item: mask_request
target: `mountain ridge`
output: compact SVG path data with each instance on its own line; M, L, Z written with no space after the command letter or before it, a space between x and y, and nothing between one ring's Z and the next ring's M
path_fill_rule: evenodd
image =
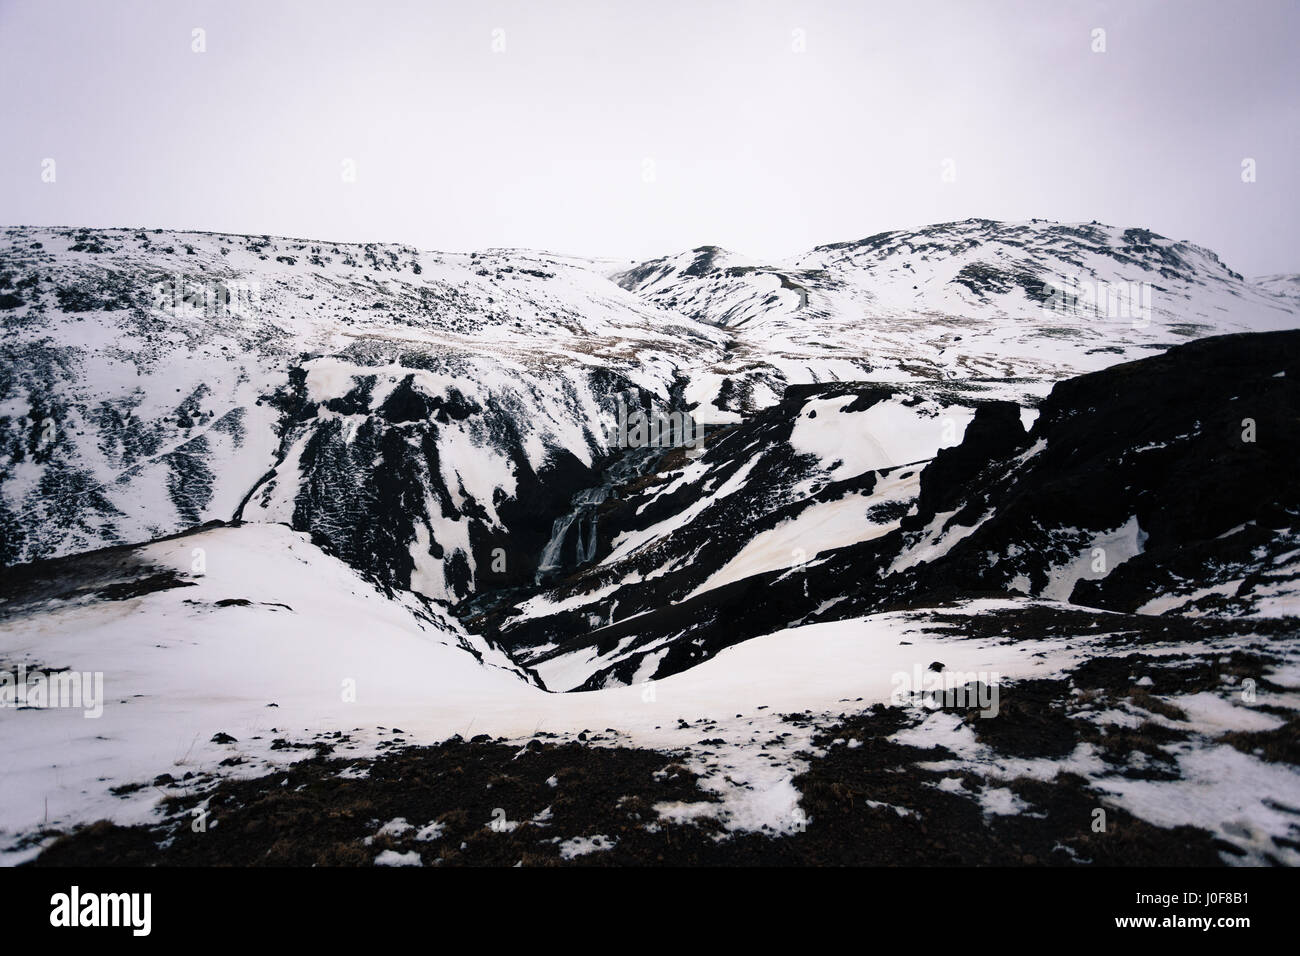
M617 400L688 412L706 427L721 428L780 402L788 387L843 381L978 383L994 379L1003 397L1031 410L1054 381L1256 319L1299 325L1300 301L1254 294L1209 258L1190 262L1191 279L1167 280L1169 303L1154 305L1150 321L1089 320L1045 309L1007 260L984 269L971 254L1035 255L1039 272L1072 269L1080 248L1109 248L1107 276L1142 281L1158 273L1172 244L1143 230L1012 223L971 220L819 247L849 252L848 260L788 275L703 245L668 276L619 283L603 276L596 260L528 252L434 253L407 246L160 231L9 228L0 233L0 285L7 372L0 389L0 560L7 563L147 538L217 518L282 520L317 534L362 567L373 562L390 583L455 602L482 588L527 583L569 496L601 482L596 472L621 452L606 435ZM888 304L879 262L910 275L929 268L929 311ZM340 521L323 503L329 499L370 517Z

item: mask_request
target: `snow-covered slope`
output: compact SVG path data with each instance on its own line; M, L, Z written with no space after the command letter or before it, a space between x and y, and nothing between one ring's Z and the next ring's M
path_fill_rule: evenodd
M234 777L268 775L301 754L377 759L406 745L497 734L517 747L537 733L598 746L649 748L690 766L710 800L650 806L643 824L795 838L813 812L830 818L846 739L874 760L911 755L887 774L916 783L887 813L963 789L986 821L1030 804L1038 784L1071 791L1047 801L1108 801L1159 826L1197 826L1251 861L1294 860L1296 826L1278 810L1298 780L1286 736L1294 723L1300 584L1300 495L1291 434L1300 406L1300 332L1204 336L1298 324L1286 281L1247 284L1206 251L1135 230L972 221L827 247L771 267L708 247L611 277L612 263L509 250L450 256L398 247L135 230L7 230L0 246L0 666L103 674L102 717L46 706L0 712L2 850L11 862L37 854L54 830L101 817L151 826ZM1001 725L892 700L893 677L948 669L1003 675L1017 697ZM702 447L625 447L613 429L620 398L631 409L688 410L707 425ZM1090 313L1057 291L1078 278L1139 289L1137 316ZM970 807L937 818L958 829ZM593 832L560 835L591 849ZM1055 781L1059 765L1086 784Z
M718 416L767 404L783 384L862 379L880 380L1026 376L1058 378L1093 370L1192 338L1228 332L1296 328L1296 304L1242 279L1208 250L1141 229L1038 221L1011 223L972 219L822 246L782 263L754 263L712 246L640 264L615 276L619 284L651 302L735 331L725 360L688 393Z
M212 737L224 733L240 741L245 760L275 758L280 738L313 729L391 724L435 704L460 713L493 696L540 694L529 676L491 645L412 593L386 591L310 543L305 535L277 525L249 525L239 528L216 528L135 548L121 548L26 566L6 576L0 608L0 667L6 674L58 670L100 675L102 694L94 707L6 709L0 722L0 749L6 760L2 800L6 829L19 820L34 824L47 804L54 817L81 817L108 799L110 787L217 765L232 754Z
M312 753L317 742L367 755L404 740L440 740L457 733L527 736L542 727L575 735L585 727L615 727L641 745L673 747L695 740L700 731L672 726L682 717L694 721L718 709L749 714L721 731L734 741L710 774L731 805L720 808L737 828L788 827L797 794L788 783L795 761L793 740L777 766L744 751L744 742L781 718L755 711L798 703L824 711L849 692L887 700L891 673L938 649L925 639L903 653L889 636L911 624L887 618L865 630L881 639L862 641L849 629L822 629L825 646L818 654L788 638L761 645L721 666L662 683L649 699L640 688L617 689L603 695L547 695L498 649L411 593L386 591L285 527L270 524L212 528L133 548L120 548L29 565L0 585L0 670L101 675L103 692L93 706L0 709L0 747L7 769L0 781L0 849L15 852L11 839L43 822L56 826L103 817L129 822L151 819L160 793L201 791L223 777L254 774ZM957 660L1014 674L1038 674L1046 664L1019 650L999 651L993 642L966 642ZM797 657L810 680L785 688L762 675L786 673ZM865 680L845 670L846 654L876 676ZM782 784L773 795L763 782Z
M818 797L846 750L877 760L907 758L887 779L913 782L905 792L878 779L870 766L852 772L890 821L916 817L938 834L961 827L972 807L933 805L935 787L962 796L989 824L1023 810L1046 827L1044 853L1063 843L1076 863L1084 856L1132 863L1132 847L1077 846L1090 829L1059 810L1083 800L1168 827L1195 826L1196 838L1245 863L1296 862L1294 819L1278 807L1292 802L1300 773L1270 756L1300 704L1297 646L1251 624L1161 626L1159 620L1023 598L950 601L937 608L879 613L783 629L727 649L689 671L645 684L580 694L545 694L487 645L417 598L385 592L289 529L268 524L209 529L144 546L49 561L0 582L0 664L103 680L97 707L32 705L0 711L0 862L13 865L59 849L58 835L95 820L160 829L134 845L154 862L191 836L200 814L217 848L234 838L255 863L296 848L290 814L335 792L354 860L384 863L395 838L412 862L450 858L466 839L490 840L496 806L539 848L594 838L590 820L566 811L571 830L548 824L547 804L583 807L593 786L565 762L527 807L516 786L537 755L557 742L592 748L653 748L659 782L686 767L699 783L695 801L661 799L624 818L619 837L654 836L650 858L698 838L722 851L727 837L787 840L821 828L841 847L872 847L880 821L843 829ZM371 770L449 737L467 756L449 772L466 772L478 746L504 755L502 773L476 794L477 815L468 817L452 782L423 777L416 787L399 777L406 804L442 806L449 815L417 817L409 810L377 818L364 796ZM900 679L938 668L948 677L1001 681L1000 723L954 708L938 710L900 690ZM273 795L283 826L244 825L232 780ZM299 797L307 782L292 764L307 757L328 786ZM102 854L103 826L83 831L96 863L120 862ZM1249 674L1259 693L1244 702L1233 682ZM594 778L594 792L612 806L621 792ZM1141 751L1127 749L1140 726Z
M466 620L533 665L552 689L587 689L658 678L687 669L740 641L807 622L838 619L900 606L921 606L961 593L1018 594L1140 613L1221 617L1300 618L1300 485L1288 425L1300 409L1300 332L1212 338L1056 385L1026 431L1023 409L990 393L853 384L790 389L784 402L721 435L695 463L668 457L608 503L597 562L525 600L514 599Z
M499 583L527 577L547 537L551 516L608 448L604 425L615 394L644 395L665 404L683 371L722 355L723 332L647 305L595 273L561 258L507 251L445 256L396 246L364 246L212 234L14 228L0 242L4 362L0 378L0 562L9 563L154 537L211 519L252 518L294 521L357 566L440 599L465 596L498 546L508 552L495 571Z
M1255 279L1256 287L1271 295L1277 296L1285 300L1291 308L1300 307L1300 274L1276 274L1267 276L1262 276Z
M1297 325L1295 301L1244 282L1205 250L1133 229L971 221L821 247L786 264L768 266L707 247L606 278L611 262L507 250L453 256L394 246L162 231L10 228L0 240L0 350L0 562L9 563L164 535L211 519L277 520L308 531L354 565L441 600L530 581L574 491L602 483L616 396L662 408L690 407L697 421L723 424L777 403L788 384L862 380L917 382L998 376L1003 396L1030 405L1051 381L1216 331ZM1151 320L1085 315L1074 300L1045 311L1043 287L1081 279L1124 290L1148 282Z
M629 639L595 650L578 635L588 634L603 645L602 628L671 606L745 577L803 566L825 551L876 538L896 528L918 495L920 470L941 448L958 444L977 407L998 400L1034 401L1025 383L878 385L843 383L789 388L783 401L711 436L697 460L675 451L662 456L638 478L616 488L595 512L595 561L532 597L469 620L477 627L495 629L521 660L536 661L550 689L570 689L592 680L594 670L649 655L657 663L669 651L668 644ZM576 660L561 645L582 643ZM646 662L643 677L651 677L657 668Z
M1215 331L1296 325L1295 303L1246 284L1207 251L1131 229L970 221L818 248L786 265L766 266L709 247L637 267L609 281L610 262L505 250L459 255L277 238L135 230L7 229L0 241L0 312L4 325L0 402L0 562L9 563L155 537L212 519L283 520L311 533L346 560L398 586L446 600L531 581L574 491L602 484L617 396L661 408L691 408L698 422L726 423L778 402L788 384L860 380L911 382L999 377L1003 396L1030 405L1050 381ZM1122 288L1149 282L1151 320L1083 315L1073 299L1066 310L1044 310L1043 284L1083 278Z

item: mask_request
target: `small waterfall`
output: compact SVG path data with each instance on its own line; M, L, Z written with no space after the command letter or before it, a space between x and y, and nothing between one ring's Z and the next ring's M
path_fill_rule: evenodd
M544 578L559 572L589 564L596 559L598 522L597 513L598 506L617 493L617 488L646 472L663 453L662 447L629 448L609 463L603 473L603 485L578 491L571 500L569 512L554 519L550 538L542 551L535 576L535 583L541 584Z
M586 519L587 533L584 540L580 529L577 545L577 553L578 565L581 566L591 562L594 558L596 546L596 532L597 520L594 512Z
M557 569L560 565L560 556L565 538L577 515L574 511L559 517L554 520L550 539L543 550L538 566L537 575L539 579L543 574Z
M535 580L540 583L545 576L562 570L567 566L565 560L565 546L573 533L574 540L573 554L576 560L575 567L590 563L595 556L597 523L596 508L609 497L610 489L607 485L583 490L574 495L571 504L573 509L567 514L556 518L553 523L551 536L543 550L538 565Z

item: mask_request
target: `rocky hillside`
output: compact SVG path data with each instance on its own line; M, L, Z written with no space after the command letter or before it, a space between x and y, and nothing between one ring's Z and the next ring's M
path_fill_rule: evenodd
M961 594L1021 595L1144 614L1274 617L1300 614L1300 482L1291 445L1300 406L1300 332L1218 337L1056 384L1028 428L1022 409L991 392L921 391L852 383L791 390L780 404L721 434L697 463L668 455L609 503L602 519L609 542L596 562L546 591L469 620L535 667L553 689L590 689L663 677L687 669L742 640L811 622L837 620L901 606L925 606ZM960 440L943 441L945 424Z
M4 363L0 384L0 562L11 563L154 537L212 519L250 518L284 521L311 532L356 566L435 598L464 597L482 572L477 555L504 544L497 575L525 579L548 537L550 518L608 450L601 414L618 393L667 401L684 368L722 355L724 333L644 304L579 264L543 255L490 252L452 256L392 246L354 246L257 237L119 230L9 229L0 248Z
M602 497L618 475L648 464L610 441L618 404L689 413L702 425L758 427L753 417L782 404L787 387L862 380L894 384L925 406L924 422L954 401L964 409L936 437L924 430L913 440L918 460L951 441L981 394L1031 406L1060 378L1220 331L1295 325L1296 303L1245 282L1206 251L1134 229L972 221L821 247L783 266L747 262L711 247L608 276L610 263L515 251L443 254L402 247L150 230L6 229L0 241L0 563L8 564L152 538L211 520L277 521L311 533L333 553L389 584L449 602L517 586L590 562L594 541L611 542L614 527L575 519L575 494ZM1086 290L1137 292L1091 305ZM1054 302L1044 288L1072 289Z
M7 230L0 251L0 672L35 674L33 686L99 674L104 693L81 709L26 703L0 719L0 748L9 762L0 814L0 861L216 863L911 862L920 851L956 863L1299 862L1300 488L1293 447L1300 405L1300 325L1285 283L1250 284L1197 247L1110 227L966 222L824 247L775 267L704 249L610 275L611 264L509 250L460 255L282 239L122 230ZM196 811L225 824L203 838L190 828Z

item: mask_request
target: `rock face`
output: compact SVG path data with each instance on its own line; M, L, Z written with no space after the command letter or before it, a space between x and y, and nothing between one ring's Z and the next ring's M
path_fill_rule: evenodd
M607 517L608 534L623 526L600 563L555 589L475 622L552 680L587 689L669 675L685 669L740 641L804 623L845 619L891 608L929 606L962 594L1024 595L1119 611L1268 617L1300 613L1300 480L1289 438L1300 410L1300 332L1215 337L1056 385L1028 432L1011 402L964 399L973 410L959 445L936 448L920 462L863 458L848 464L849 451L871 445L868 415L891 406L907 410L906 400L882 397L880 385L843 384L819 390L793 389L785 401L720 437L696 465L662 461L651 484L629 490ZM844 433L843 459L828 441L821 456L798 453L813 420ZM935 418L956 417L955 398Z

